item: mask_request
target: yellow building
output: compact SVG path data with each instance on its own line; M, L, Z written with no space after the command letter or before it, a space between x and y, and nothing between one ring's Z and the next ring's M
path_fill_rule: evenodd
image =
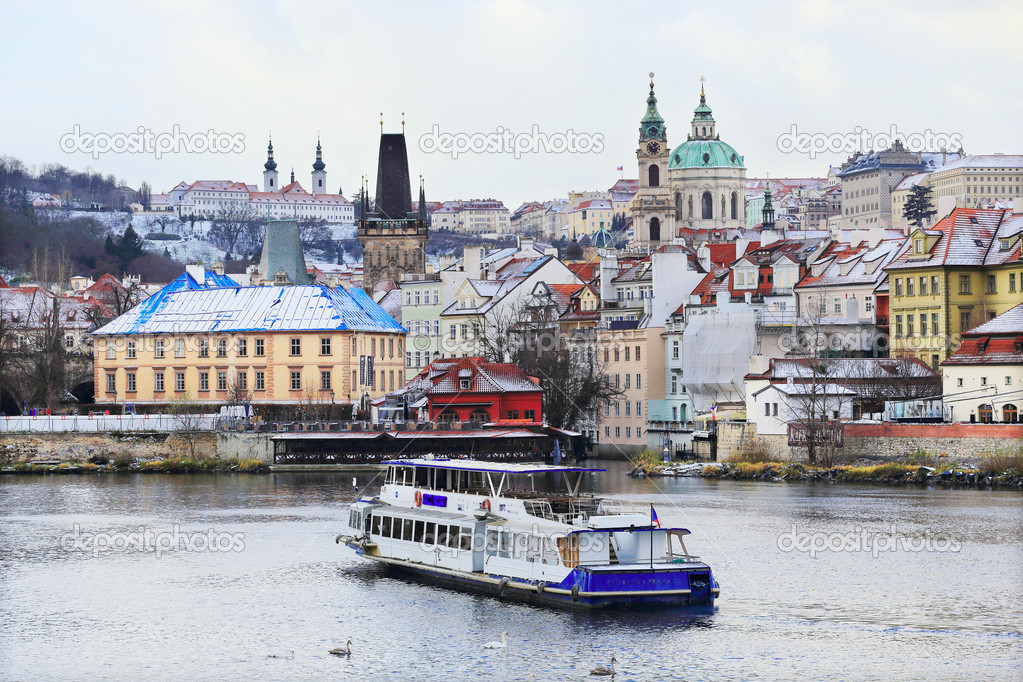
M911 247L885 268L889 279L889 318L892 355L913 355L935 368L957 349L960 335L1017 305L1023 298L1023 262L1020 257L1020 238L1023 233L1023 214L1005 210L956 208L951 214L928 229L915 228L909 237Z
M330 289L322 286L266 286L163 290L94 333L94 377L97 403L160 403L185 399L207 402L294 403L343 403L381 396L403 385L405 330L361 290Z

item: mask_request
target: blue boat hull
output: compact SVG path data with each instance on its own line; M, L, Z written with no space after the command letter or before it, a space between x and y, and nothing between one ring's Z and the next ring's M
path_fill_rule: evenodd
M436 569L425 565L384 560L385 566L394 573L413 577L431 583L466 591L472 591L511 600L553 606L587 609L713 606L719 589L707 564L688 564L685 568L659 569L643 569L635 567L619 570L591 570L576 568L561 584L551 585L514 580L492 575L462 573Z

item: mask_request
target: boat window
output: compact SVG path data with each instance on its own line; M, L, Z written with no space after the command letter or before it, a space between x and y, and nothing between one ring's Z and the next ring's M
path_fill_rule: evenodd
M498 529L489 529L487 532L486 555L493 556L497 554L498 546Z
M411 541L413 537L413 521L410 519L403 519L403 528L402 539L404 540Z
M414 467L414 479L416 487L428 487L428 482L429 468L425 467Z
M470 528L462 528L459 540L459 548L462 550L469 551L472 549L473 539L473 530Z
M422 543L424 536L424 522L420 520L416 520L414 523L414 528L412 536L412 541L418 543Z
M500 531L498 538L498 556L502 558L511 558L511 533L504 531Z
M447 547L455 549L459 548L459 536L461 528L458 526L453 525L448 527L448 535L446 539L446 543Z
M426 545L431 545L435 544L437 534L437 524L434 522L425 522L425 531L423 541Z
M349 526L354 529L360 529L362 526L361 512L353 508L350 513Z
M392 517L384 517L382 526L383 530L382 535L386 537L391 537L392 531Z
M382 534L382 526L383 518L378 515L374 515L373 520L373 533L378 535Z

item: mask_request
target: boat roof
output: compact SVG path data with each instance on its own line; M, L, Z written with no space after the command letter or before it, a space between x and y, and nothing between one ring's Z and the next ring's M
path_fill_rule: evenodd
M463 459L453 459L439 458L431 459L418 458L414 459L388 460L382 464L394 465L438 468L468 471L521 474L560 472L603 472L607 469L551 465L540 463L515 463L493 462Z

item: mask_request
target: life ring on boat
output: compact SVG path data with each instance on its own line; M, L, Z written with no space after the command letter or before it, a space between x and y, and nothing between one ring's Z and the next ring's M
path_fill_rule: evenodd
M485 498L481 505L481 508L486 510L489 513L491 510L491 503L489 499L490 498Z
M415 503L417 507L421 507L422 503L422 492L418 490L417 490L415 494Z

